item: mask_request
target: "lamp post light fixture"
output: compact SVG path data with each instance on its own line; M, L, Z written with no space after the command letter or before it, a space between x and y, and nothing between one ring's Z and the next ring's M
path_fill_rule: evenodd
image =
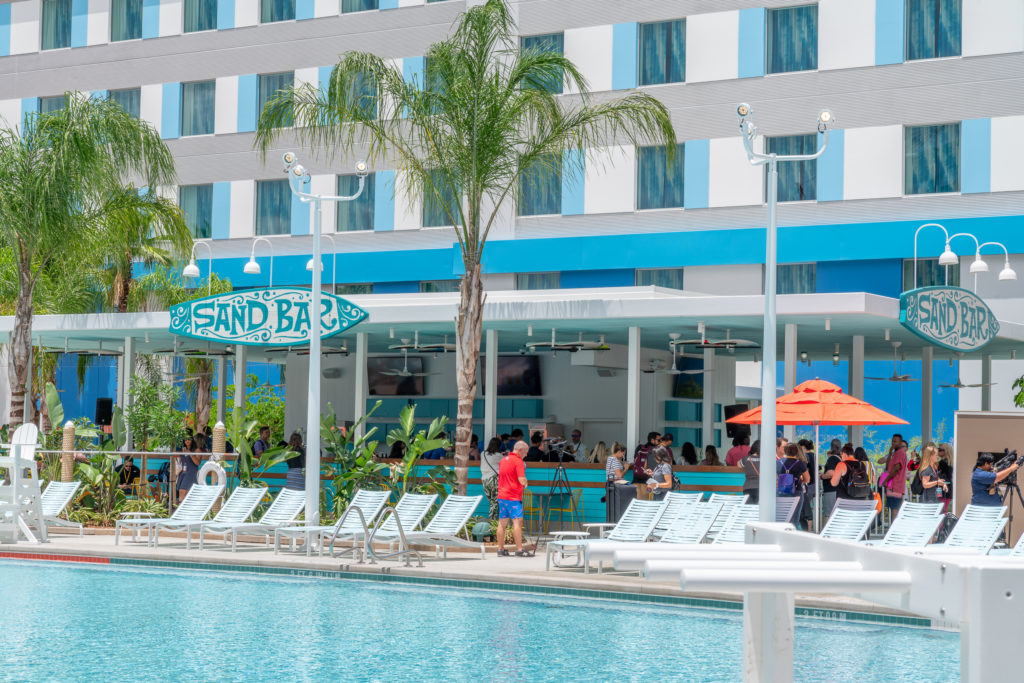
M918 235L924 228L935 227L941 229L945 236L945 247L938 260L939 265L947 267L959 265L959 258L951 248L951 241L958 237L969 237L974 241L976 249L975 258L969 268L969 272L975 275L974 282L974 290L977 291L977 273L989 272L989 266L981 257L981 249L987 246L999 246L1004 252L1004 266L997 277L1001 281L1012 281L1017 279L1017 273L1010 267L1007 247L1002 243L993 241L981 243L975 235L965 232L950 234L945 227L937 223L927 223L922 225L916 230L914 240L914 275L913 288L917 288ZM948 285L948 269L945 283Z
M817 119L817 130L822 136L818 149L814 154L790 155L780 155L755 151L754 144L759 132L752 119L752 107L747 103L740 103L736 109L744 146L750 163L755 166L766 165L768 170L767 189L768 222L766 234L766 257L765 261L762 383L760 439L763 445L762 452L766 454L773 453L776 434L777 330L776 307L777 257L777 220L778 166L779 162L816 160L825 152L829 139L829 132L834 123L834 116L830 110L824 109L819 112ZM759 486L759 519L763 522L775 522L776 483L772 477L762 477Z
M321 237L329 240L332 246L332 285L336 284L336 269L337 249L334 236L327 234L323 234ZM311 272L313 269L314 260L310 258L306 265L306 270Z
M306 439L306 519L308 524L314 525L319 522L320 476L320 447L321 315L321 268L311 267L312 274L310 310L309 354ZM282 158L292 193L305 203L311 203L313 207L311 220L312 250L312 263L319 263L321 259L321 204L325 201L342 202L355 200L363 192L368 169L365 161L358 161L355 167L359 185L355 194L348 196L316 195L302 190L310 184L310 174L299 162L294 152L286 152Z
M208 295L212 293L212 249L209 243L205 241L198 242L194 241L191 251L191 255L189 264L185 266L182 272L183 278L193 279L197 279L202 275L196 261L196 247L203 246L206 248L208 255Z
M269 277L268 286L273 287L273 262L275 253L272 241L265 237L256 237L253 241L251 249L250 259L244 266L243 270L244 274L257 275L261 274L261 267L255 259L255 248L257 243L262 242L267 244L270 251L270 256Z

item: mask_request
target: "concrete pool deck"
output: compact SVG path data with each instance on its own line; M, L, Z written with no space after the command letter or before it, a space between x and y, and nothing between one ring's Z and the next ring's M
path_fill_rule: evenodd
M402 581L402 577L417 577L427 582L466 588L508 590L657 603L678 603L735 610L743 601L739 593L684 593L677 582L646 581L634 573L611 572L583 574L582 569L556 568L546 571L543 544L535 557L497 557L492 547L483 560L477 552L449 551L447 559L434 556L432 551L423 551L424 567L406 566L401 559L380 561L376 564L359 563L352 557L307 556L301 549L291 552L283 548L279 554L259 543L239 543L237 553L217 540L198 551L197 535L193 537L192 550L186 550L183 535L161 536L159 547L148 547L145 542L132 542L128 534L115 546L113 534L101 532L81 536L50 532L50 542L43 544L0 544L0 558L55 561L104 562L116 557L119 563L184 568L217 569L302 576L331 576L340 572L349 578L383 579ZM797 615L836 620L856 620L949 629L954 625L939 623L848 596L796 594Z

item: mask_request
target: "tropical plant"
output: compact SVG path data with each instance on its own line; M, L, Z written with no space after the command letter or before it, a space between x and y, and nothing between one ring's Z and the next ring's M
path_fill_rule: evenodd
M415 404L404 406L399 415L399 425L386 436L386 443L390 448L399 442L403 447L403 455L400 464L392 466L390 480L392 490L400 497L410 490L409 481L421 456L426 452L440 448L448 448L451 444L443 435L447 420L444 416L433 419L426 430L415 430ZM448 470L444 467L434 467L429 474L425 488L437 493L443 497L447 493L442 481L439 486L434 486L435 476L446 478ZM414 479L414 489L421 490Z
M135 177L148 187L174 184L173 157L152 125L132 116L113 101L67 93L64 108L45 114L31 114L25 117L20 128L0 127L0 247L13 251L17 266L18 286L10 348L11 422L19 425L23 420L30 360L34 291L49 262L59 254L100 253L96 245L102 243L112 222L126 211L144 207L163 212L165 205L154 206L150 196L121 191Z
M296 455L287 447L272 447L263 451L258 457L253 453L252 444L257 440L260 423L254 420L249 420L234 412L228 419L227 435L235 450L235 460L226 463L229 480L237 480L237 485L249 487L256 485L270 468Z
M266 425L270 427L271 433L271 441L284 440L284 427L285 405L284 400L273 387L260 383L257 374L248 374L246 380L246 400L244 418L256 422L259 426ZM226 385L225 415L234 415L234 384ZM217 400L212 398L210 406L211 415L217 412Z
M75 476L84 483L80 498L81 504L99 516L101 522L107 520L116 506L125 500L125 492L118 488L119 478L116 465L120 457L116 451L125 440L125 420L119 409L115 409L112 419L112 438L100 445L99 450L91 452L88 462L80 462L75 465Z
M1013 397L1014 405L1019 408L1024 408L1024 376L1018 377L1020 378L1015 379L1012 385L1012 389L1017 391L1016 392Z
M183 414L174 407L182 396L180 388L154 381L149 378L134 374L129 391L130 400L124 411L124 418L131 432L133 441L140 450L146 450L163 447L175 450L183 436L184 422ZM123 442L115 444L120 447Z
M357 436L358 428L382 403L378 400L370 410L350 427L339 426L333 406L328 402L327 414L321 415L321 439L324 451L331 456L322 462L322 471L331 477L331 500L326 500L326 490L322 506L329 515L335 518L341 515L359 488L381 489L386 486L389 467L374 460L374 454L379 442L371 438L378 428L372 427L361 436Z
M365 52L345 52L332 70L328 89L303 83L278 92L261 111L255 142L265 155L283 133L333 158L367 150L369 161L395 160L408 200L423 199L442 213L455 232L463 259L456 337L459 349L457 373L456 469L460 494L466 490L483 307L481 265L488 234L525 187L534 189L560 174L579 175L584 164L600 163L608 158L611 143L666 144L669 164L675 160L675 134L667 107L646 93L633 92L621 97L592 101L585 78L571 60L552 52L521 50L513 15L504 0L489 0L461 14L451 36L427 49L423 78L407 81L391 61ZM558 97L550 85L565 81L575 94L571 99ZM564 155L565 150L585 150L585 154Z

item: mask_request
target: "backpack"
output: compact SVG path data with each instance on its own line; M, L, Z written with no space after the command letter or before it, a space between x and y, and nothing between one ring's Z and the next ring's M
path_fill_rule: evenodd
M634 478L641 477L643 480L647 476L645 471L644 471L647 466L647 461L650 450L651 450L649 446L641 446L635 453L632 467Z
M777 475L777 481L776 496L792 497L796 495L796 482L795 477L790 473L790 468L783 464L783 471Z
M854 499L867 499L871 497L871 489L870 480L867 473L865 465L862 461L856 460L844 460L846 467L846 472L841 478L839 485L844 488L848 497Z
M924 490L923 481L922 482L920 471L917 471L914 476L911 483L910 488L911 493L919 496L923 494Z

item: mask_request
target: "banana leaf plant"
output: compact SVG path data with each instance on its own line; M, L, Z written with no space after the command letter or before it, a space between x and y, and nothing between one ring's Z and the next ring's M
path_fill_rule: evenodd
M109 516L116 506L124 501L126 493L118 488L119 474L115 468L120 457L115 451L125 440L125 422L120 408L115 407L112 416L111 426L113 438L104 442L90 455L88 463L77 463L75 470L76 477L83 482L82 500L84 505L105 516Z
M403 445L404 454L400 464L391 468L390 480L392 488L400 497L410 490L410 478L420 457L425 453L432 450L451 447L451 442L444 437L444 429L447 423L447 417L442 416L431 421L426 430L415 430L415 405L407 405L401 411L399 417L399 426L391 431L386 438L386 442L389 447L399 443ZM430 475L428 482L421 487L416 487L417 491L437 491L442 497L447 493L443 485L435 486L436 478ZM431 470L431 475L438 475L438 470L448 473L447 467L436 467Z
M365 422L382 403L378 400L370 410L350 427L339 426L336 413L329 402L326 414L321 415L321 437L323 448L332 457L324 460L322 466L323 472L332 478L331 499L327 500L327 491L321 505L326 513L335 518L340 516L359 488L380 490L386 486L388 465L375 461L374 454L379 442L372 439L377 430L376 426L369 428L363 436L356 436L357 428Z

